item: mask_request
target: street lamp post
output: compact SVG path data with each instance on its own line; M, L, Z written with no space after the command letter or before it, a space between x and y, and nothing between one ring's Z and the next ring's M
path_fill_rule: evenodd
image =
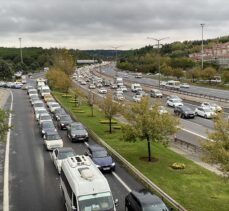
M160 89L160 41L161 41L168 38L169 37L160 38L162 39L157 39L152 37L148 37L148 39L154 40L157 41L158 55L158 66L159 80L158 78L159 87Z
M21 42L22 38L18 38L20 43L20 51L21 63L23 63L23 58L22 53Z
M203 70L203 29L205 25L206 24L200 24L200 25L202 29L202 39L201 52L201 66Z
M115 63L117 67L117 49L121 46L113 46L115 47L111 47L115 50ZM116 73L116 78L118 74L117 75L117 69L115 75Z

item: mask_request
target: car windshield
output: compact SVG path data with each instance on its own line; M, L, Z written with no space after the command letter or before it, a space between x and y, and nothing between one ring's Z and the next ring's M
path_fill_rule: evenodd
M54 123L52 123L45 124L46 122L41 126L45 129L49 129L54 128L56 127L52 124Z
M62 121L71 121L70 117L68 116L61 116L60 119Z
M114 206L112 197L110 192L106 192L108 193L101 193L90 195L81 196L78 198L79 204L79 211L109 211L114 210Z
M33 90L35 91L29 91L29 94L37 94L37 91Z
M46 140L51 140L49 141L53 140L57 140L60 139L60 136L57 134L51 134L46 136Z
M75 130L84 130L84 127L81 125L72 125L72 129Z
M43 103L35 103L34 106L36 108L40 107L44 107Z
M173 102L176 103L180 103L180 100L177 99L173 99Z
M204 108L203 110L206 112L211 112L213 111L209 108Z
M75 155L74 151L67 151L63 152L59 152L58 157L58 159L62 160L63 159L68 158L66 157L71 157L75 156Z
M40 116L40 119L43 120L50 120L52 118L48 115L43 115L45 116Z
M59 104L51 104L51 107L60 107Z
M164 203L158 203L156 204L144 205L143 207L143 211L169 211L169 210Z
M107 151L103 150L97 150L99 151L95 151L94 150L93 155L94 158L98 158L107 157L108 156Z

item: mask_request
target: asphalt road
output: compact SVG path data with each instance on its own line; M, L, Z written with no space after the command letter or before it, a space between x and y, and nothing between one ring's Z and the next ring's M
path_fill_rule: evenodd
M27 210L31 210L36 211L45 210L49 211L54 210L56 211L65 210L64 205L64 201L62 197L60 189L59 176L52 162L49 151L48 153L43 145L42 139L40 135L38 125L34 117L32 108L28 100L28 96L24 90L13 90L14 103L13 106L13 117L12 121L14 128L11 133L10 158L9 184L10 184L10 211ZM118 211L124 211L124 199L128 192L125 186L118 180L116 174L127 185L129 189L139 189L143 187L117 163L115 174L106 173L105 175L110 185L114 199L118 198L119 202ZM83 154L86 150L85 143L71 143L66 136L66 131L59 131L60 134L64 142L64 146L70 146L75 150L77 154ZM89 145L95 142L93 140L89 140Z
M185 88L181 88L181 90L188 92L199 94L202 94L217 97L229 99L229 91L225 90L215 89L211 88L207 88L198 86L190 86L190 88L186 89ZM128 79L134 81L134 82L145 83L143 84L158 86L158 80L153 79L151 78L147 78L143 76L143 78L135 78L133 74L128 74ZM112 66L108 66L103 69L107 73L114 76L118 73L118 75L123 77L125 73L121 71L117 71L117 73Z

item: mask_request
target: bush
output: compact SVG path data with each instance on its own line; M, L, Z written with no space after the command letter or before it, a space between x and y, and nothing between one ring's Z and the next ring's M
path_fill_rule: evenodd
M174 163L170 166L174 169L185 169L185 167L186 167L184 163L175 163L177 162Z
M119 125L113 126L114 129L120 130L121 128L121 126Z

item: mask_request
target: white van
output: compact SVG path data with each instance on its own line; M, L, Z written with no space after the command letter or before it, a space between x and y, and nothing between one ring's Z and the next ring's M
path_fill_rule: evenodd
M140 84L138 83L133 83L135 84L131 84L131 91L133 92L142 91L142 88Z
M60 177L61 187L65 201L65 205L68 211L77 210L77 211L98 210L105 210L116 211L115 204L117 205L118 201L116 199L116 203L114 203L113 197L108 183L106 179L99 169L95 165L91 159L87 156L81 155L76 155L78 156L70 157L62 161L61 168L62 169Z
M50 95L50 90L49 86L45 85L46 86L42 86L40 92L41 96L44 97L46 95Z

